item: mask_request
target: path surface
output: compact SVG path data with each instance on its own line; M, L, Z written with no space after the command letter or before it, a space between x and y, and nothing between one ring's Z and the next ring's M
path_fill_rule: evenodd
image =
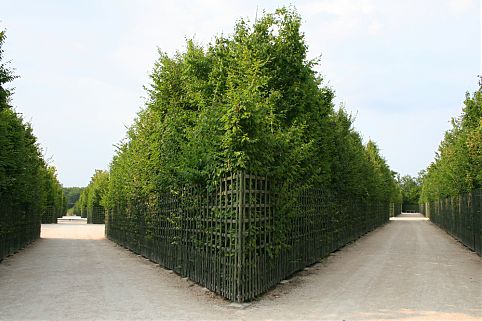
M235 319L242 320L307 319L354 320L372 319L403 320L482 320L482 259L430 223L411 216L391 222L291 278L289 282L278 286L250 305L244 306L234 305L165 269L114 244L103 237L103 225L43 225L41 239L19 253L4 260L0 265L0 319L60 319L214 319L218 320Z

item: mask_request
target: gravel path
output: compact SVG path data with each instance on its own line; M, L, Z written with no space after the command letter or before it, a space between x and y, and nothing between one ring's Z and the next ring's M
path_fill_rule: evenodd
M482 320L482 259L429 222L415 215L410 215L393 221L292 277L288 283L280 284L254 303L243 305L233 304L159 266L116 245L103 237L103 225L58 224L42 226L42 239L0 263L0 319L8 320L21 319L162 319L271 320L275 319L388 320Z

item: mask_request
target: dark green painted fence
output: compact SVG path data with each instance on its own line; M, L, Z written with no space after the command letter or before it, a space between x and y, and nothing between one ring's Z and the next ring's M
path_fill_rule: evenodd
M87 223L90 224L104 224L105 222L105 211L104 207L94 207L86 210L87 214Z
M41 217L41 223L44 224L53 224L57 223L57 218L62 217L63 213L62 209L58 209L52 206L47 206L43 211Z
M7 256L14 253L40 237L40 225L41 218L39 214L32 211L27 208L17 207L11 207L3 205L0 205L0 261Z
M112 240L184 276L233 301L241 302L251 300L293 273L318 261L323 257L388 221L390 210L388 203L372 202L338 198L326 195L320 190L303 191L290 203L281 204L279 194L273 192L274 188L266 178L242 173L220 179L217 190L186 188L177 193L167 193L159 197L154 197L147 203L132 202L123 213L117 208L107 211L106 234Z
M482 190L478 189L470 193L443 199L426 204L425 207L426 216L434 223L481 256L482 230Z
M390 206L390 217L394 217L400 215L402 212L402 204L398 203L391 203Z

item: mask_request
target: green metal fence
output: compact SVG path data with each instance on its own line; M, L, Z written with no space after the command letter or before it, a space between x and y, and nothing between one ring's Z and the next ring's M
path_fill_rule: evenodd
M87 223L90 224L104 224L105 222L105 211L104 207L95 207L87 209Z
M425 204L425 212L427 217L434 223L481 256L482 230L482 190L478 189L470 193L448 198Z
M11 207L3 205L0 205L0 261L7 256L14 253L40 237L40 216L38 213L34 213L27 208L17 207Z
M394 217L400 215L402 212L402 204L398 203L390 203L390 212L389 216L392 217Z
M62 217L63 214L62 209L58 209L53 206L47 206L43 211L41 215L41 223L44 224L53 224L57 223L57 218Z
M324 256L388 221L390 210L388 203L342 199L327 195L317 189L299 192L291 201L285 202L267 178L243 173L239 173L221 179L215 190L207 188L186 188L176 193L167 193L151 199L146 203L132 202L121 211L119 207L107 211L106 224L106 234L112 240L202 285L232 301L242 302L251 300L293 273L320 260Z

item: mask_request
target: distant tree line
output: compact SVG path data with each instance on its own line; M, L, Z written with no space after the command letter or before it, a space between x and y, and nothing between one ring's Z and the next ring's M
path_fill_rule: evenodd
M420 203L421 184L420 177L413 177L409 175L405 175L399 179L399 182L402 194L402 205L416 205Z
M84 188L82 187L64 187L63 189L65 197L66 197L66 204L67 212L71 214L74 214L74 207L75 203L79 200L80 195Z
M30 124L24 121L21 114L17 113L10 103L10 99L13 92L5 85L16 78L3 60L3 46L5 39L5 32L0 30L0 241L5 244L13 240L20 244L28 243L39 236L40 228L40 222L49 223L56 223L56 218L64 213L66 204L64 195L56 174L56 170L45 161Z

